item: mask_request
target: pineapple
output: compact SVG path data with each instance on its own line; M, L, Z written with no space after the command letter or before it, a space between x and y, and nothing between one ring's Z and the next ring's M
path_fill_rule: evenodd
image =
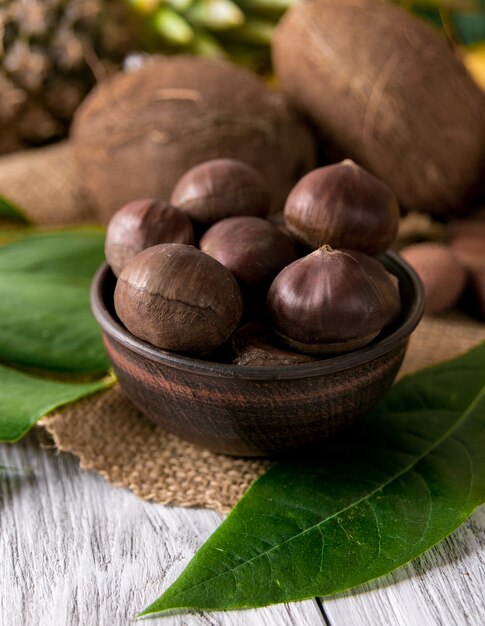
M53 141L65 135L74 110L95 82L120 66L127 52L136 46L136 34L132 27L133 21L127 18L126 5L120 0L0 0L0 153Z

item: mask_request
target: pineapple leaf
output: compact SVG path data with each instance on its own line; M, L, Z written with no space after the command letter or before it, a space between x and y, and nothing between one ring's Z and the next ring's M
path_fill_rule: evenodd
M222 31L243 25L245 21L245 16L239 7L230 0L196 0L187 12L186 17L192 24L216 31L220 30Z
M192 52L198 55L216 58L227 58L227 54L223 46L219 42L211 33L204 29L200 29L195 30L195 36L191 48Z
M271 39L274 31L275 25L272 21L255 17L249 16L245 23L241 26L233 29L228 33L233 41L238 41L246 43L267 46L271 45Z
M184 14L192 4L194 0L165 0L167 5L169 6L179 13Z
M162 6L153 17L153 26L156 31L167 44L185 46L190 44L194 37L194 33L190 25L178 12L167 6Z
M238 0L238 4L245 12L249 11L264 15L267 14L270 16L280 16L293 4L293 0Z

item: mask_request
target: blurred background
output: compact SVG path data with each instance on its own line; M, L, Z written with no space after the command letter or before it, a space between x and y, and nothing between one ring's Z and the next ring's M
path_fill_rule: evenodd
M275 25L294 0L1 0L0 8L0 154L54 142L66 136L74 113L82 100L94 85L123 66L137 67L144 55L185 53L230 59L247 66L261 74L271 78L270 43ZM485 0L393 0L398 4L442 30L452 46L456 48L477 81L485 88Z

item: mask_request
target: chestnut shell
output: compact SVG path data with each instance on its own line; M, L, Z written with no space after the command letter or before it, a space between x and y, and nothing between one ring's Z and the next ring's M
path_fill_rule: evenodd
M236 330L232 337L231 341L234 354L233 363L241 366L262 367L270 367L291 365L312 362L319 359L319 356L306 354L290 350L278 341L278 337L268 328L259 322L252 322L243 325Z
M181 244L161 244L145 250L132 259L121 272L114 293L114 305L119 318L133 335L158 347L170 351L197 354L207 354L224 343L236 328L242 315L242 298L238 285L230 272L218 262L192 246Z
M263 287L268 288L270 283L282 268L297 259L297 253L296 248L290 236L281 229L262 218L247 216L227 218L218 222L209 228L200 240L200 249L204 252L217 260L231 271L242 288L248 291Z
M108 224L105 243L105 257L117 277L129 260L148 247L163 243L173 243L194 244L194 233L190 218L183 212L166 202L155 199L140 199L127 204L117 211Z
M312 354L336 354L350 351L367 345L387 326L396 320L400 312L400 299L397 281L377 259L356 251L342 250L333 250L328 246L324 246L305 257L299 259L281 271L272 283L267 296L266 307L269 325L287 345L302 352Z
M201 224L210 225L229 216L248 215L263 217L268 214L271 202L270 194L265 182L257 170L244 162L233 159L214 159L200 164L187 171L176 184L170 199L171 203L189 214L194 221Z
M397 235L400 213L396 198L390 188L381 181L349 159L341 163L330 165L314 170L302 178L292 190L286 202L284 212L285 223L289 231L299 240L313 249L326 244L336 248L346 248L361 251L371 255L383 253L390 247Z

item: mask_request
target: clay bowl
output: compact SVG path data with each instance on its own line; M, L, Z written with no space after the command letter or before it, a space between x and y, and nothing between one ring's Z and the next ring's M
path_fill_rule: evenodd
M366 347L347 354L302 364L273 367L250 367L210 362L163 351L135 337L124 328L116 316L113 305L115 278L105 263L94 278L91 295L92 310L101 328L106 348L122 389L137 407L153 421L165 429L200 446L229 455L258 456L274 455L312 445L349 426L376 405L393 383L403 359L410 335L421 318L423 307L423 293L421 283L412 269L396 254L390 253L381 258L389 270L399 278L403 307L402 315L395 327Z

